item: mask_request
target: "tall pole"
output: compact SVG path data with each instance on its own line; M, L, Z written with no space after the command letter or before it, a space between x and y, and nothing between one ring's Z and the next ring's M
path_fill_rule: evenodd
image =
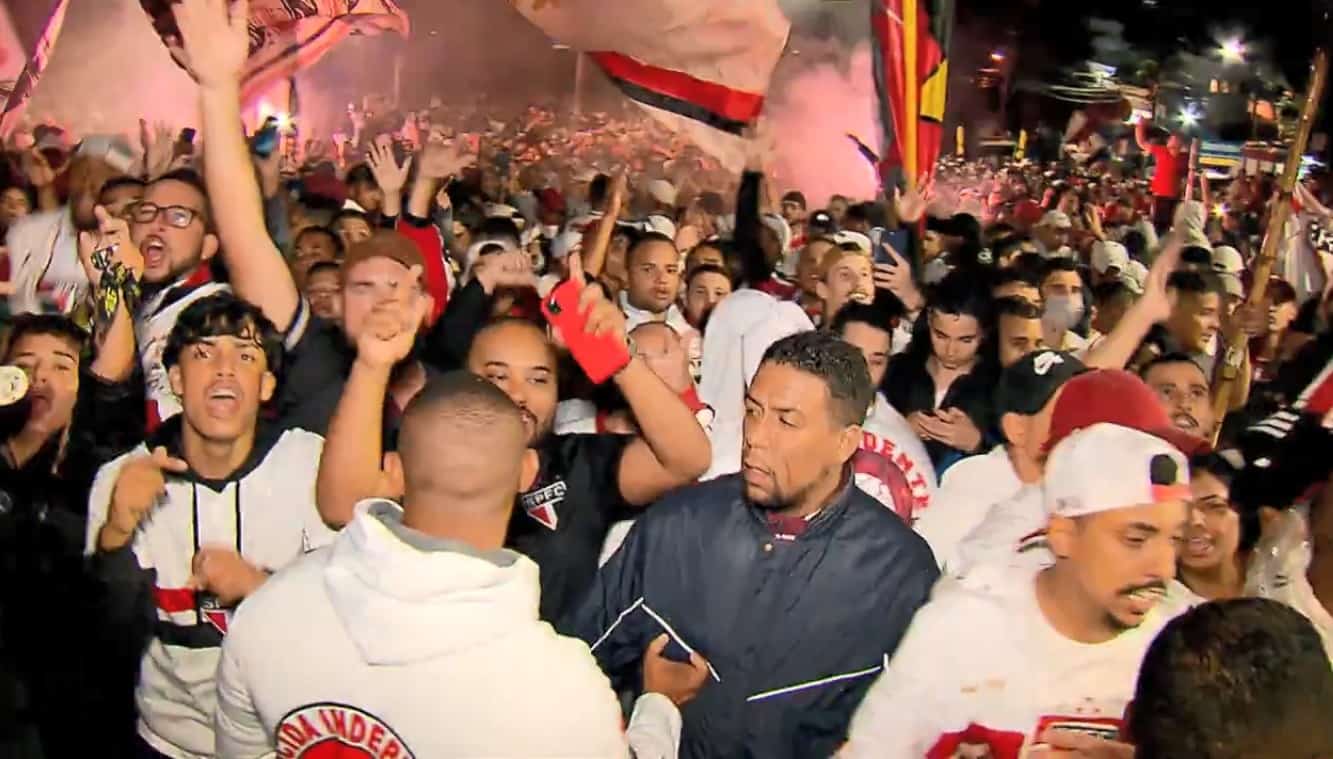
M1268 281L1280 247L1285 239L1285 228L1292 212L1292 197L1299 175L1301 159L1308 142L1326 82L1328 62L1327 52L1321 48L1315 54L1307 96L1303 107L1297 132L1289 148L1276 199L1271 208L1261 251L1252 266L1252 282L1246 305L1261 303L1265 298ZM1232 320L1224 331L1225 356L1213 394L1212 401L1215 418L1220 421L1213 433L1214 445L1221 430L1220 422L1229 410L1232 402L1233 389L1244 361L1247 347L1239 324Z
M575 65L573 103L573 114L576 119L582 115L582 101L584 85L585 55L582 51L575 51Z

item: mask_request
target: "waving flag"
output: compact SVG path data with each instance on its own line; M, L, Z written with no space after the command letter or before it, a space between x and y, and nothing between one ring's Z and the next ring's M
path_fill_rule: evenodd
M274 83L287 79L316 62L350 34L374 34L391 31L407 37L410 31L408 16L391 0L251 0L249 16L250 53L242 84L242 99L248 101ZM172 0L139 0L152 20L155 29L165 41L179 36L171 10Z
M32 53L6 97L3 111L0 114L0 137L5 137L16 126L44 71L61 30L68 5L68 0L55 0L45 25L37 40Z
M510 0L522 14L554 40L586 53L624 94L649 110L656 117L689 136L719 157L739 145L725 136L738 134L756 122L762 110L772 74L785 46L791 24L773 0Z
M886 181L895 181L898 174L911 186L920 176L933 174L940 149L948 79L947 53L954 19L953 0L871 0L871 25L875 42L875 73L887 158L881 164L881 173Z

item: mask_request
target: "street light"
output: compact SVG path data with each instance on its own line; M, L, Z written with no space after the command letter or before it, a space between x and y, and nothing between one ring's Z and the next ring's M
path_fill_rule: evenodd
M1244 62L1246 53L1246 46L1239 38L1231 38L1222 42L1219 51L1221 57L1224 62L1231 63L1240 63Z

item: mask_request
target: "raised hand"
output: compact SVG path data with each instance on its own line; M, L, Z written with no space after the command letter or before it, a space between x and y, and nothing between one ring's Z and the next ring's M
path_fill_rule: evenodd
M915 224L923 217L929 204L934 196L934 177L923 176L916 187L903 192L897 187L894 191L894 205L899 221L906 224Z
M585 317L584 333L596 336L613 335L621 342L626 342L626 326L624 314L618 306L607 299L600 286L586 284L581 257L575 253L568 256L569 280L573 281L579 293L578 312ZM553 332L558 345L567 346L567 342L557 327Z
M386 198L391 195L400 196L407 181L413 159L411 156L406 157L402 165L398 164L393 154L392 145L392 137L388 135L380 135L370 147L367 157L367 162L380 188L385 194Z
M121 469L113 490L106 522L99 533L98 544L100 550L113 551L128 544L138 526L166 489L165 472L184 473L189 467L185 461L170 456L164 447L159 446L148 455L142 455L128 461Z
M1151 266L1144 283L1144 291L1136 305L1153 324L1169 319L1175 301L1168 292L1167 283L1170 276L1178 267L1184 246L1181 237L1171 233L1165 241L1165 245Z
M249 53L249 35L248 30L249 0L180 0L172 9L180 34L180 45L169 44L173 55L182 63L201 86L207 87L238 84Z
M130 237L127 221L113 216L101 205L94 207L94 214L98 224L98 231L79 231L77 249L85 272L94 291L100 286L103 275L117 263L136 278L141 277L145 266L143 255Z
M421 151L419 169L421 176L431 179L440 180L456 174L473 162L473 158L465 154L457 143L452 144L436 141L429 141Z
M488 294L501 287L512 288L536 286L536 277L530 257L524 251L506 251L481 258L473 267L473 273Z
M387 370L408 356L412 349L418 331L429 309L429 301L417 285L421 274L421 267L417 266L409 270L409 274L399 286L400 292L392 299L377 304L367 318L357 342L357 361L376 368Z
M140 119L140 139L144 154L144 167L145 177L150 181L170 171L174 156L174 143L171 128L163 122L156 122L150 130L147 120Z

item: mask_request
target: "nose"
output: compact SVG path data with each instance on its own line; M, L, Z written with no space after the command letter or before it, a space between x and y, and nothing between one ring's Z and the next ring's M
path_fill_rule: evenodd
M1193 528L1201 528L1204 526L1203 509L1197 505L1192 504L1189 509L1189 525Z

